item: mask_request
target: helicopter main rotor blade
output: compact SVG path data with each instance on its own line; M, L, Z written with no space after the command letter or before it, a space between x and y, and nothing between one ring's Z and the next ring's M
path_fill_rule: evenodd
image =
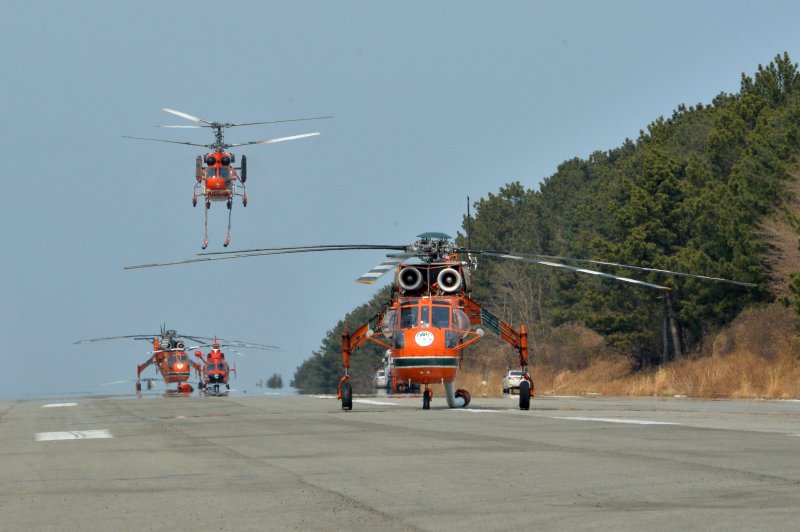
M371 250L377 249L384 250L405 250L406 246L359 245L358 245L332 245L328 246L315 246L284 248L267 248L244 251L218 252L213 254L209 253L193 259L188 259L176 261L128 266L123 267L127 270L168 266L218 260L224 260L249 257L313 252L328 251Z
M671 291L669 287L650 283L630 278L618 276L597 271L562 264L519 255L508 254L499 252L483 251L475 251L475 253L480 253L487 256L514 260L556 268L575 272L588 274L630 283L665 291Z
M640 271L652 272L685 277L702 279L726 283L748 287L754 287L758 284L717 277L701 275L655 268L643 267L616 263L599 261L584 259L580 259L552 256L540 256L543 258L549 258L554 260L573 261L614 267L618 267Z
M186 119L196 122L200 122L211 125L215 123L183 112L168 108L163 108L163 111L167 112Z
M177 144L201 147L211 149L215 146L206 144L201 144L189 142L175 141L160 139L140 137L131 136L123 135L123 138L135 139L139 140L154 141Z
M331 119L335 116L322 116L320 117L299 118L295 119L287 119L267 121L240 123L226 124L226 127L246 126L253 125L271 124L301 121L317 120L326 119Z
M245 143L230 144L228 147L236 147L248 145L268 144L286 141L300 139L320 135L320 132L314 132L310 133L278 138L267 140L245 142Z
M146 335L126 335L122 336L118 336L106 337L90 339L84 339L73 342L73 345L91 343L102 341L121 339L128 339L130 338L135 339L139 339L148 336Z
M192 129L196 129L209 128L212 126L194 125L159 125L155 127L164 128L173 128Z
M398 253L400 254L387 255L387 259L359 277L356 282L364 284L372 284L379 278L402 262L411 258L415 257L415 253Z
M718 277L654 268L637 266L625 264L568 257L545 255L522 253L513 253L521 257L542 260L555 260L560 261L593 264L604 266L624 268L639 271L659 273L670 275L701 279L732 284L747 287L754 287L758 284ZM487 254L490 252L479 250L465 250L472 253ZM503 253L501 252L493 251L489 253Z

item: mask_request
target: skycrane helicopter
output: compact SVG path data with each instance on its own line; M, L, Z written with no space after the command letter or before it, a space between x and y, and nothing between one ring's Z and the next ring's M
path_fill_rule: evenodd
M196 207L199 195L204 198L205 228L202 250L208 246L208 212L212 203L225 201L229 213L226 237L223 247L230 245L230 235L233 200L235 196L241 196L243 207L247 206L248 200L245 187L247 176L247 163L246 156L242 154L239 168L231 166L235 162L235 154L228 152L230 148L249 145L268 144L317 136L320 132L315 132L277 138L233 144L225 144L223 129L233 127L334 118L329 116L254 122L236 123L211 121L169 108L163 108L164 111L197 123L200 125L167 125L158 127L171 128L210 128L214 130L215 140L213 144L205 144L123 135L124 138L170 143L201 147L212 150L204 156L198 155L195 160L195 183L191 204Z
M141 374L149 365L154 365L166 384L177 384L176 389L167 391L182 393L191 393L194 389L188 381L193 368L198 377L202 373L202 367L187 356L184 338L199 343L207 342L208 338L184 335L179 335L175 329L167 329L163 324L159 334L138 334L78 340L72 344L82 344L121 339L146 340L151 342L153 348L148 359L137 366L137 379L135 385L137 393L142 391L141 381L145 380L148 390L152 389L152 379L142 379Z
M278 348L273 346L234 341L224 341L214 338L214 342L209 345L196 347L211 347L208 355L204 357L203 352L199 349L195 351L195 356L200 359L203 363L199 387L205 394L219 394L221 385L225 386L226 390L230 390L229 381L229 376L232 371L236 376L236 369L235 365L231 368L221 348L226 347L249 348L268 350L277 350ZM230 351L239 356L245 356L244 354L231 349Z
M628 268L640 271L690 277L750 287L755 284L715 277L614 263L536 254L473 249L456 246L447 234L435 232L418 234L418 240L409 245L340 244L242 250L226 252L202 253L200 257L179 261L129 266L125 269L144 268L258 256L312 252L362 250L391 250L386 259L356 280L361 283L371 284L390 270L395 270L390 300L378 314L352 332L345 328L342 338L342 354L344 373L338 384L338 396L343 410L352 410L353 396L349 373L351 353L366 342L372 342L392 351L394 379L405 382L407 386L423 385L423 409L429 409L433 395L431 384L443 384L448 407L467 407L471 398L468 391L455 388L454 382L463 357L463 349L479 340L484 334L484 327L497 335L518 352L523 377L519 389L519 408L528 411L534 391L534 382L528 371L528 340L525 325L515 329L471 299L471 273L477 266L477 256L514 260L579 273L588 274L658 290L669 292L670 287L567 264L569 262ZM406 262L415 259L419 262Z

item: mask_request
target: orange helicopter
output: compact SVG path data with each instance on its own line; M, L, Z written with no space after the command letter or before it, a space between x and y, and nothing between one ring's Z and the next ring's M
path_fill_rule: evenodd
M247 175L246 156L242 155L240 168L231 166L235 161L235 155L229 152L230 148L247 145L268 144L316 136L321 133L316 132L264 140L246 142L235 144L224 143L223 129L232 127L334 118L330 116L243 123L225 123L206 120L174 109L163 108L164 111L198 123L203 125L171 126L158 126L168 128L211 128L215 130L215 142L211 145L151 138L128 136L122 137L132 139L153 141L202 147L213 150L204 156L197 155L195 162L195 183L192 199L193 206L197 205L198 195L204 197L205 227L204 239L202 249L206 249L208 242L208 212L212 202L225 202L229 213L226 237L224 247L230 244L231 217L234 197L241 196L243 207L247 207L247 196L245 186Z
M465 407L470 403L470 393L456 388L454 382L463 358L463 349L479 340L485 334L480 325L496 334L518 352L523 377L519 389L519 408L528 411L534 391L534 383L528 372L528 352L527 331L523 324L517 330L495 316L470 297L471 273L477 266L476 256L508 259L580 273L589 274L668 292L669 287L571 265L566 262L586 263L718 281L744 286L755 286L754 284L715 277L614 263L545 255L464 248L456 246L447 234L429 232L418 235L418 240L408 246L356 244L268 248L200 254L198 258L179 261L131 266L125 269L143 268L257 256L295 253L376 249L398 251L388 255L386 260L358 278L357 282L370 284L394 268L395 273L390 300L381 312L351 333L345 328L342 339L343 375L338 384L338 395L343 410L352 410L353 396L349 373L351 353L366 342L373 342L391 351L393 385L402 382L407 389L417 384L423 387L423 409L429 409L433 396L430 384L443 384L448 406L452 408ZM405 262L416 257L418 263Z
M196 346L199 347L210 347L211 349L206 357L203 356L203 352L199 349L195 351L195 356L203 362L199 389L207 394L220 394L220 385L225 385L226 390L230 390L229 379L229 375L232 371L236 376L236 369L235 365L231 368L220 348L233 346L240 348L251 348L269 350L277 350L278 348L273 346L234 341L221 342L215 337L213 343L208 346ZM241 356L246 356L238 351L231 350L235 354Z
M192 368L198 377L202 374L203 368L196 362L190 359L186 351L184 339L188 339L198 343L207 343L211 338L184 335L180 335L174 330L162 326L159 334L153 335L144 334L140 335L129 335L78 340L73 344L81 344L120 339L146 340L152 342L153 349L148 359L137 366L137 378L135 382L136 391L141 392L142 388L141 381L145 380L148 390L153 389L153 379L141 379L142 372L151 365L155 365L157 372L161 374L163 381L167 384L177 384L176 389L166 390L171 393L193 393L193 388L189 381Z

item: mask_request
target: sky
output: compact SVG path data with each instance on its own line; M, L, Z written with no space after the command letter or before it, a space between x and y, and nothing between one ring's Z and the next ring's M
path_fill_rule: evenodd
M123 271L125 265L192 258L203 241L203 211L191 205L196 147L124 139L125 135L204 143L214 140L209 130L159 129L155 126L191 124L160 109L168 107L214 121L245 122L332 115L334 119L229 129L224 137L229 144L320 131L310 139L233 149L248 158L248 206L234 205L231 249L341 243L409 244L425 230L457 234L467 205L517 180L533 190L565 160L616 147L680 105L708 104L720 92L738 92L740 79L786 50L795 62L800 58L800 3L792 1L437 1L172 1L77 1L65 3L9 0L0 21L3 75L0 140L6 151L7 198L0 209L3 293L0 305L4 376L0 399L132 392L133 383L104 387L107 382L136 378L136 365L147 359L148 343L125 340L73 346L77 339L158 332L162 323L187 335L216 336L279 346L279 352L250 351L237 361L236 389L262 393L254 383L279 372L287 385L298 367L345 314L371 298L389 279L368 287L353 281L385 257L377 251L263 257L147 270ZM222 251L228 214L220 203L209 210L209 251Z

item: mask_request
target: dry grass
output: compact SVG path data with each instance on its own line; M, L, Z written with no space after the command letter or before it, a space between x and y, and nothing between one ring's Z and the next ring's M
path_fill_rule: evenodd
M557 361L540 364L532 369L537 394L598 394L614 396L672 396L679 395L704 398L766 398L777 399L800 398L800 335L796 327L797 319L793 312L778 305L772 305L759 309L746 311L728 327L706 341L701 349L683 359L658 368L642 372L634 371L627 358L605 355L593 360L581 369L566 369ZM459 375L458 386L470 390L473 395L500 396L503 371L479 373L466 369Z

